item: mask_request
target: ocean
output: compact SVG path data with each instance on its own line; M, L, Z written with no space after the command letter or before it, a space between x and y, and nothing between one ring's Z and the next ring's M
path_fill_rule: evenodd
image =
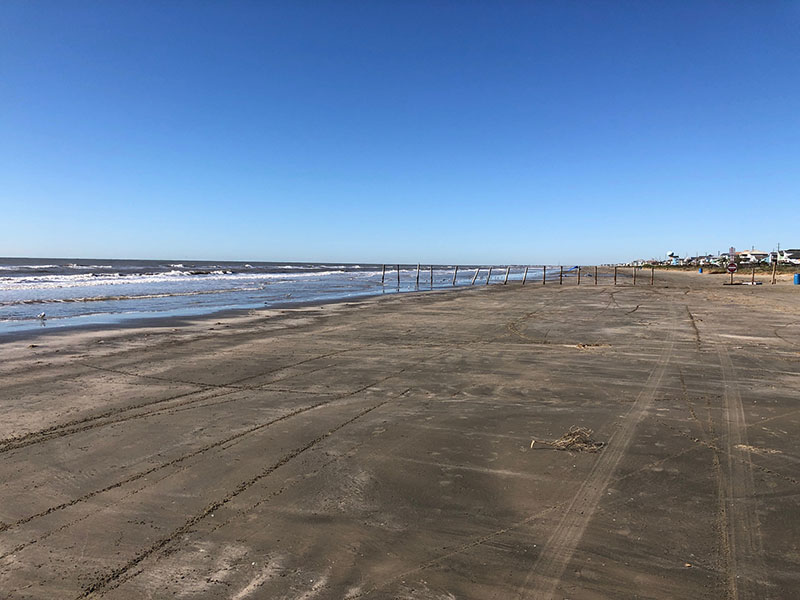
M386 294L421 292L452 287L454 266L434 265L432 286L429 265L423 265L417 287L417 265L400 265L400 284L394 266L387 265L385 280L382 285L382 264L362 264L141 260L63 259L0 258L0 334L85 325L112 325L143 319L198 316L228 310L278 307L314 303L321 303ZM458 273L456 287L470 286L478 266L461 266ZM493 270L491 283L502 283L505 278L505 266ZM513 268L509 280L522 280L524 267ZM482 267L477 283L485 284L489 267ZM530 269L528 278L541 277L541 269Z

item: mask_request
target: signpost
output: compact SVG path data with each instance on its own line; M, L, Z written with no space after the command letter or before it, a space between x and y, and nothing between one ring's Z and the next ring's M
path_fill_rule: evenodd
M733 284L733 276L734 274L737 270L737 266L735 262L731 261L727 266L727 271L730 273L731 279L730 283Z

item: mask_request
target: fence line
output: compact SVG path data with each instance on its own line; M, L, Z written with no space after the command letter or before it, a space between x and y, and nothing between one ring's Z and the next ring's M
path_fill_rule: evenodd
M566 268L562 265L558 266L558 285L563 285L565 277L575 277L577 286L582 284L583 269L593 268L593 285L599 285L601 277L605 276L611 278L610 266L605 273L600 273L600 266L587 267L579 265ZM505 265L505 275L502 282L505 286L511 281L520 280L512 277L512 269L521 269L515 273L516 277L521 277L521 285L526 285L531 265L517 266ZM485 285L490 285L496 265L487 266L477 266L469 284L474 286L483 268L488 268ZM452 279L449 285L454 286L459 285L459 269L464 270L462 266L457 266L436 268L436 270L449 271L452 267ZM401 288L401 268L405 266L406 270L413 270L413 265L406 265L396 264L388 266L393 267L396 273L396 288ZM419 289L422 264L417 262L414 284L415 288ZM639 285L637 272L641 267L633 266L631 274L632 285ZM613 266L613 286L620 285L619 276L619 266ZM545 285L549 276L548 265L541 265L542 275L542 284ZM383 264L381 271L381 285L386 286L386 278L387 264ZM435 266L431 264L428 268L430 273L430 289L434 288L434 274ZM655 285L655 268L651 266L650 270L649 285ZM555 274L550 278L555 280Z

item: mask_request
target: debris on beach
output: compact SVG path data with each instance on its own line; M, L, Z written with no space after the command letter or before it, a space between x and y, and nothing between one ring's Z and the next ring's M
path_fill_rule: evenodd
M765 448L742 444L738 444L733 447L738 449L743 450L754 453L761 454L783 454L780 450Z
M578 452L598 452L604 445L604 443L595 441L591 438L593 430L584 427L572 426L566 433L556 440L552 441L540 440L532 440L530 448L533 448L536 443L558 450L566 450Z

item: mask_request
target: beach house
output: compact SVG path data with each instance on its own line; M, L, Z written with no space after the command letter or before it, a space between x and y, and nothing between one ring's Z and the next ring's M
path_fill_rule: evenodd
M749 251L743 251L739 253L739 258L740 262L754 264L765 262L769 255L769 253L753 249Z
M800 249L783 249L778 251L778 262L781 263L796 264L800 264Z

